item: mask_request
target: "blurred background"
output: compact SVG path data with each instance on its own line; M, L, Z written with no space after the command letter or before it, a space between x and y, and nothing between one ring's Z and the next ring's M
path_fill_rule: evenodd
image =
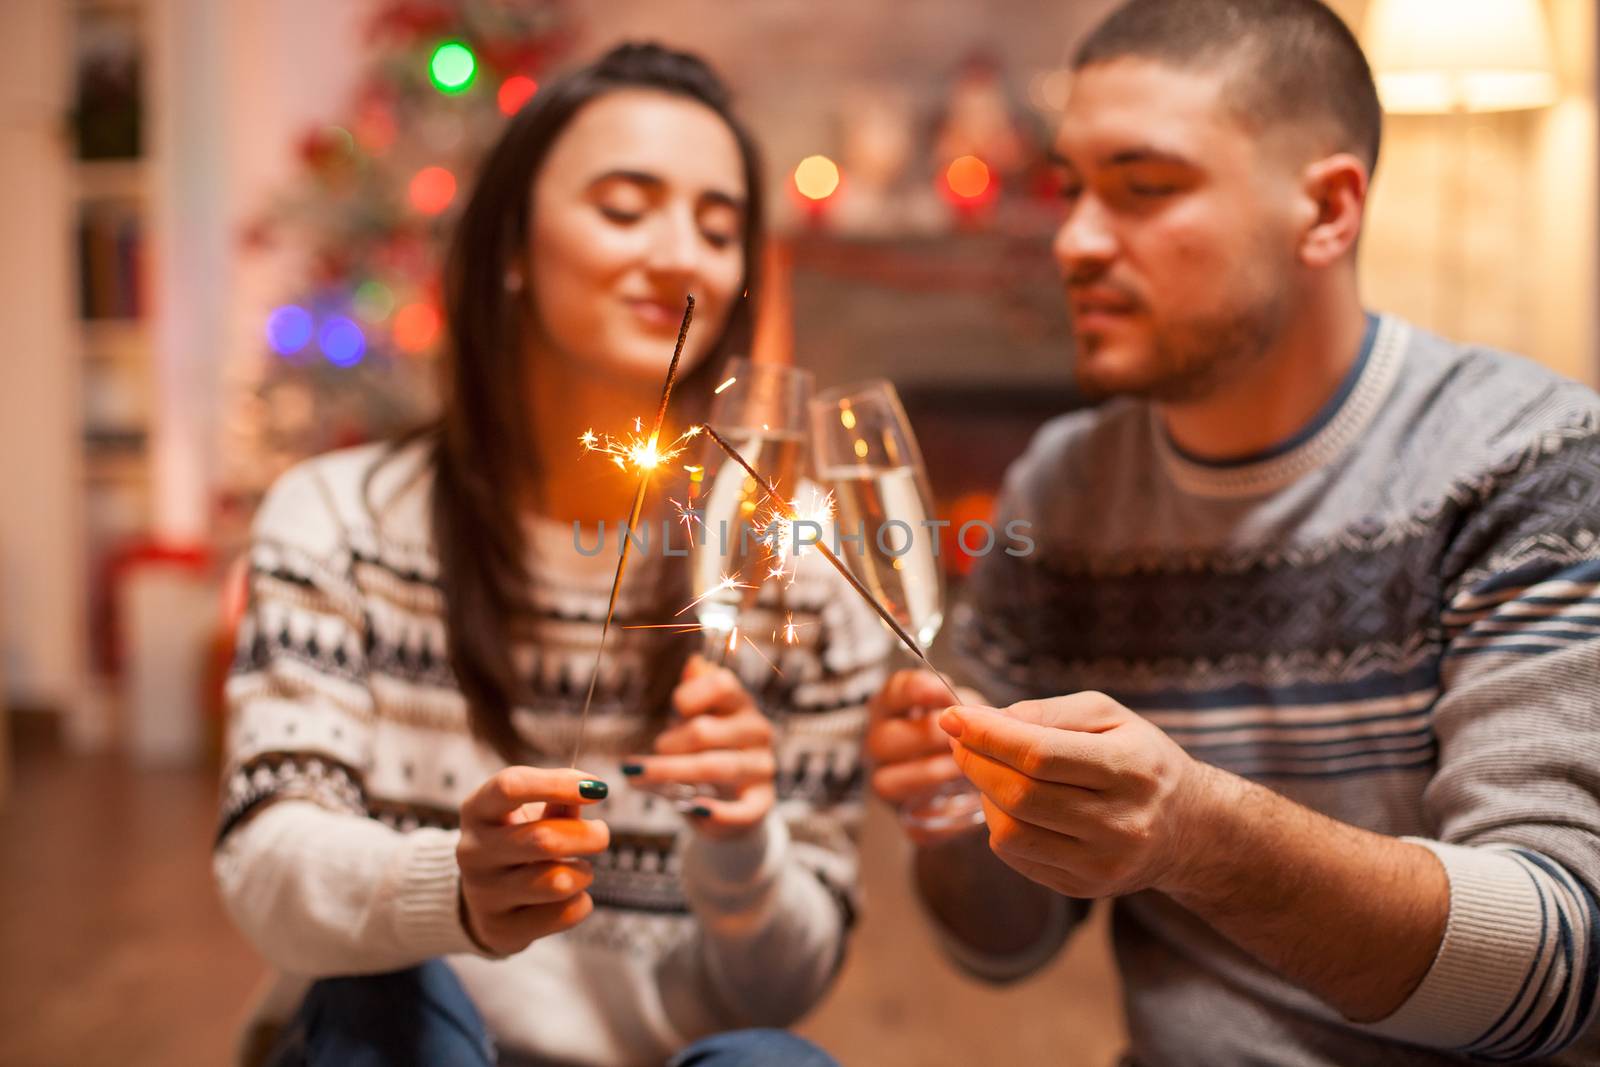
M1063 70L1076 42L1111 0L922 0L915 4L837 0L227 0L7 0L0 4L0 253L0 642L0 1063L225 1063L261 964L221 915L209 882L222 678L239 601L237 566L253 506L277 472L306 455L382 435L431 411L439 319L434 254L484 147L543 79L625 37L653 38L703 52L730 80L765 149L776 233L755 356L811 366L824 386L881 374L901 386L947 518L985 517L1000 474L1042 420L1073 406L1068 327L1048 244L1060 212L1045 154L1071 77ZM1596 17L1594 0L1333 0L1370 50L1391 116L1362 251L1366 302L1455 336L1516 350L1590 384L1596 379ZM889 817L874 810L865 851L868 911L840 985L801 1028L849 1065L1011 1061L1108 1067L1121 1043L1120 1007L1100 921L1046 972L1004 991L967 983L938 958L904 882L906 858Z

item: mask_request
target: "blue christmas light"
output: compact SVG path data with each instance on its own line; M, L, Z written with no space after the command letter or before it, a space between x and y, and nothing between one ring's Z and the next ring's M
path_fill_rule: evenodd
M286 356L298 352L311 341L313 330L312 317L308 311L296 305L286 305L274 309L267 318L266 333L270 345L278 354Z
M348 318L341 316L332 316L325 320L321 328L318 339L322 352L331 363L341 367L350 367L360 362L364 355L366 343L364 335L358 325Z

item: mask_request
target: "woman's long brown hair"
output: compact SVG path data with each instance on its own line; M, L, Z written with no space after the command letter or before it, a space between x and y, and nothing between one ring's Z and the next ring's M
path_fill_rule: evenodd
M549 83L514 117L486 159L454 232L444 269L444 300L448 347L444 358L443 413L433 430L431 523L445 608L448 655L475 734L513 763L533 755L512 722L512 710L527 703L529 687L515 669L511 653L531 614L528 552L518 511L529 498L510 487L538 488L542 477L531 431L531 391L524 323L539 320L527 294L507 291L507 269L521 260L531 229L531 190L553 143L585 104L616 89L648 89L683 97L713 110L735 135L743 162L747 209L743 230L744 292L754 293L762 239L761 170L753 139L730 111L728 90L700 58L652 44L625 44L610 51L596 62ZM749 298L735 302L721 336L695 370L679 379L677 414L693 417L718 379L728 352L742 349L750 340L753 309ZM649 655L649 671L638 697L647 714L662 715L694 641L662 629ZM685 568L671 569L684 581L664 583L659 602L664 618L685 599Z

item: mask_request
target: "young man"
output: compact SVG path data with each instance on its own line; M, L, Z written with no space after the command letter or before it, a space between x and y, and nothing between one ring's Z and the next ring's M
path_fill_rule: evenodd
M1055 244L1077 333L1079 382L1111 399L1049 425L1008 475L999 518L1033 523L1034 554L988 556L953 634L987 699L1010 707L957 706L933 720L906 716L910 708L948 704L932 677L902 672L878 696L870 741L877 793L895 803L963 773L983 791L988 834L918 848L916 881L956 958L1000 981L1035 969L1059 947L1090 898L1115 897L1114 936L1138 1064L1403 1065L1489 1060L1595 1064L1600 949L1600 715L1594 710L1600 651L1600 397L1521 359L1448 342L1394 317L1367 315L1359 299L1356 250L1382 113L1367 64L1349 30L1318 0L1132 0L1083 44L1058 143L1067 176L1066 217Z

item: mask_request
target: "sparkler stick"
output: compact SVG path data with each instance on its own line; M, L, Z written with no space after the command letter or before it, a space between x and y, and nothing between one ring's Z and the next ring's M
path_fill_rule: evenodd
M956 705L962 702L953 685L930 661L918 643L901 625L892 614L848 569L835 553L819 540L812 544L886 624L911 653L944 685ZM705 426L704 431L728 457L738 463L772 501L780 513L793 518L796 513L791 503L783 498L769 480L753 467L713 427Z
M637 528L650 478L657 461L656 449L694 309L694 296L687 295L685 309L673 355L665 376L661 397L644 453L647 459L639 464L641 468L638 486L634 496L626 531ZM595 660L574 743L571 766L575 770L579 759L585 726L599 676L606 638L612 622L627 562L632 539L624 534L620 548L618 563L596 652Z

